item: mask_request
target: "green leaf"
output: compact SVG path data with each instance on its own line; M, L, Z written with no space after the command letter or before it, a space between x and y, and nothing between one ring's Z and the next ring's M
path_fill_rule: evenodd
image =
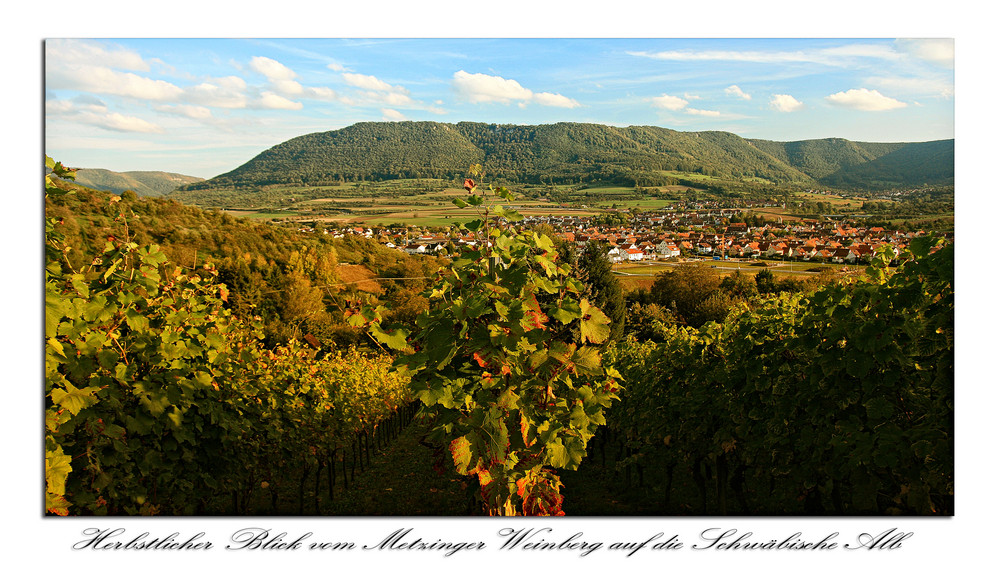
M170 400L165 392L160 391L156 392L140 393L139 400L141 405L143 405L153 416L157 417L163 414L167 407L171 405Z
M601 343L607 340L610 334L610 319L598 308L590 304L586 299L582 299L581 302L582 317L580 323L581 339L594 343Z
M571 300L564 300L559 306L559 307L550 312L550 315L562 323L567 324L577 319L581 318L584 314L582 309L579 304Z
M505 208L500 207L500 212L499 210L498 215L512 222L522 221L525 217L516 210Z
M370 330L372 335L379 341L393 349L401 351L408 349L407 340L408 332L403 329L396 329L391 332L384 332L378 324L372 324Z
M867 401L864 406L870 419L877 421L888 419L892 414L894 409L892 404L885 399L880 397Z
M451 454L453 463L457 472L461 474L468 474L470 465L472 460L471 443L465 436L460 436L449 443L449 450Z
M533 231L531 233L534 240L535 246L545 251L554 251L554 246L552 241L545 233L538 233Z
M64 454L61 446L57 446L52 450L47 449L45 460L45 472L48 492L57 495L64 495L67 477L72 471L71 463L73 458L68 455Z
M570 415L570 422L573 427L581 429L586 429L590 423L590 418L586 412L582 404L576 404L572 409Z
M68 381L64 381L65 389L55 388L52 390L51 395L53 402L70 411L73 415L77 415L82 410L97 403L98 399L95 394L101 388L93 387L86 387L78 390L74 385Z
M183 412L175 407L167 416L174 425L176 427L181 427L183 422Z
M107 349L101 351L97 354L99 366L109 370L113 369L118 362L120 357L119 353L113 350Z
M452 202L456 206L461 209L469 206L469 203L459 198L455 198Z

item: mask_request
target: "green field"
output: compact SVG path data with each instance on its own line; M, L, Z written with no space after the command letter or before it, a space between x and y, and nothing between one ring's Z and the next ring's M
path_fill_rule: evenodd
M231 214L260 220L313 221L376 224L397 223L433 227L468 221L473 216L456 208L451 201L469 195L456 181L435 179L409 179L375 182L356 182L333 185L201 190L171 193L170 197L185 203L208 207L236 208ZM657 186L642 188L623 186L589 186L578 183L540 186L514 186L510 188L517 197L513 204L523 215L594 215L607 211L652 211L672 207L691 190L712 199L707 190L679 185ZM832 214L857 214L866 200L858 197L800 192L794 192L793 200L828 204ZM787 208L754 208L754 212L768 219L796 220L816 216L815 209L792 205ZM722 182L719 178L699 173L663 171L663 176L709 184ZM940 214L919 218L928 220L951 218L953 214ZM478 193L489 197L489 190L481 188Z
M613 270L617 273L628 276L654 276L660 272L672 270L679 265L699 264L706 265L719 270L720 275L725 275L736 271L752 275L766 268L772 270L776 275L809 276L819 274L809 270L824 267L833 270L854 270L860 267L833 263L807 262L794 262L770 260L717 260L686 259L681 262L646 261L638 263L621 263L614 265ZM768 266L754 266L761 262L765 262Z

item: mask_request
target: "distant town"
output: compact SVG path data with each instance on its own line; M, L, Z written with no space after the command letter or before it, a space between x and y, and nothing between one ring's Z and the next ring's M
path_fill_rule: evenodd
M854 264L867 262L881 246L889 245L897 256L914 237L924 235L925 231L904 231L875 227L855 227L843 216L829 215L820 220L772 221L756 226L730 220L745 211L737 208L714 208L707 202L686 211L661 211L619 214L628 220L618 225L602 224L598 216L574 216L536 215L514 223L525 230L547 225L554 236L573 242L581 250L590 240L606 245L608 259L613 263L671 259L677 257L715 257L723 259L772 259ZM476 234L457 227L409 227L349 226L340 228L300 227L303 232L321 231L334 236L354 235L374 239L387 246L411 254L449 254L461 248L478 244ZM762 203L761 207L772 207L774 203Z

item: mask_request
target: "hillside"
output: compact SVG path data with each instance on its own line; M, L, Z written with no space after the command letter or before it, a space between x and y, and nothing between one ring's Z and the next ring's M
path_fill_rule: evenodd
M263 333L270 344L311 333L322 343L345 345L359 344L361 334L345 324L342 313L345 300L365 293L393 310L393 319L412 317L427 303L418 296L441 262L436 257L407 255L362 237L341 237L300 233L297 228L243 219L215 210L183 205L174 199L125 197L116 199L110 194L60 182L70 193L46 197L45 216L59 219L54 231L63 239L66 249L63 258L68 271L84 271L95 256L100 256L108 241L128 239L141 246L156 243L170 261L187 269L214 263L220 280L229 287L228 307L245 318L255 314L263 319ZM128 220L127 224L115 219L119 212ZM383 277L378 283L369 279Z
M77 171L75 182L79 184L94 189L120 194L127 190L131 190L140 196L158 196L166 194L183 185L202 181L202 178L166 172L154 171L144 171L116 172L105 169L94 169L82 168Z
M944 140L916 143L864 143L835 138L789 142L778 142L759 140L748 140L756 147L828 186L855 186L878 187L895 184L949 184L954 182L954 140Z
M471 143L452 125L430 122L407 122L402 124L394 123L360 123L343 129L300 136L270 148L236 169L207 181L187 186L181 190L196 190L205 188L255 186L278 184L312 184L329 182L393 178L438 177L467 169L470 163L481 161L484 153Z
M465 122L450 124L431 122L366 123L331 131L304 135L274 146L234 170L211 179L181 187L180 192L218 188L255 188L278 185L297 186L405 178L460 178L470 164L482 162L491 173L508 181L525 183L600 182L647 186L665 183L664 171L701 173L726 181L792 186L838 185L865 188L900 184L953 183L953 140L918 143L863 143L834 139L782 142L747 139L725 131L681 132L654 126L613 127L599 124L563 123L540 125L505 125Z

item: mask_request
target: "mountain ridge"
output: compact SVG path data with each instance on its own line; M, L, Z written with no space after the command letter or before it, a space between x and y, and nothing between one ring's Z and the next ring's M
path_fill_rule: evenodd
M158 171L139 171L117 172L100 168L81 168L76 171L74 183L95 189L120 194L127 190L131 190L141 197L160 196L170 193L180 186L205 180L201 178L177 173Z
M664 171L696 172L732 181L749 180L774 184L872 187L897 184L954 183L954 139L919 142L870 143L831 138L784 142L745 138L726 131L682 132L656 126L617 127L599 124L562 122L538 125L489 124L478 122L360 122L345 128L299 136L271 147L235 169L213 178L179 187L183 191L218 188L247 188L274 185L313 185L331 182L462 176L470 164L479 162L495 176L513 182L625 182L651 186L665 180Z

